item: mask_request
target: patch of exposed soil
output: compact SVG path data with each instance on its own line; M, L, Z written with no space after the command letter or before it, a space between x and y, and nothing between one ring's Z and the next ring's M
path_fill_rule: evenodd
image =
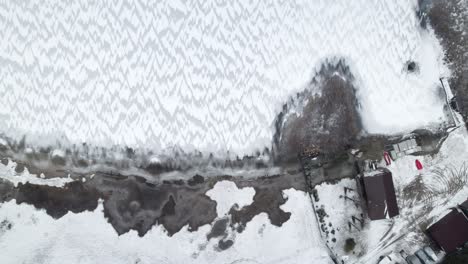
M6 164L7 166L9 162L7 158L2 158L1 161L2 164L6 166Z
M232 240L220 240L218 243L218 248L221 250L225 250L231 247L234 243Z
M55 218L60 218L70 211L74 213L79 213L87 210L92 211L96 209L98 204L98 199L100 195L94 188L90 188L79 182L72 182L67 184L64 188L34 185L29 183L24 184L20 183L18 185L16 197L15 196L17 204L24 203L31 204L38 208L44 208L48 214Z
M190 180L187 181L188 185L193 186L195 185L204 183L204 177L200 175L196 174L198 175L193 176Z
M254 184L251 182L235 181L238 186L242 188L247 187L254 187L255 193L253 200L253 203L240 209L233 208L229 211L232 217L231 221L231 225L235 225L238 224L238 231L242 231L247 223L253 219L257 215L261 213L266 213L273 225L280 226L290 219L290 212L285 212L279 207L287 201L283 196L282 190L293 188L297 190L306 191L305 179L302 173L298 172L299 173L287 175L279 175L268 177L264 177L256 179Z
M266 189L256 187L255 189L256 193L254 197L254 202L250 205L243 207L240 211L233 208L229 211L232 216L232 224L240 224L243 228L249 222L257 215L262 212L265 212L268 216L270 220L273 225L280 226L290 218L291 213L285 212L278 207L287 201L283 197L281 192L272 192ZM243 229L242 227L239 231Z
M130 177L125 179L117 181L106 178L99 178L91 184L97 188L101 193L106 194L104 205L104 212L109 221L120 235L132 229L137 230L139 235L142 236L157 222L163 225L170 235L172 235L180 230L183 226L188 225L190 230L197 230L200 226L211 223L216 217L216 203L204 194L210 188L206 186L189 187L182 182L182 184L166 183L154 185L148 184L140 178L134 177Z
M0 203L7 202L14 198L16 195L16 190L11 182L0 179Z
M207 239L209 240L212 238L223 237L227 235L226 231L229 221L229 219L227 218L222 218L213 223L211 231L207 234Z

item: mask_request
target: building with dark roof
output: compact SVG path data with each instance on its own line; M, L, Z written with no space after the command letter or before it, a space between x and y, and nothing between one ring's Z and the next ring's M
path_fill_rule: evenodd
M372 220L391 218L399 214L399 211L391 172L387 169L383 168L377 168L379 169L364 173L357 178L359 191L361 195L363 205L367 210L368 217Z
M459 207L463 210L464 210L466 216L467 215L468 217L468 198L466 201L462 203Z
M467 214L468 206L468 200L456 208L453 208L450 212L428 228L426 232L433 241L437 243L439 247L445 251L446 253L450 253L455 251L459 248L463 247L464 244L468 242L468 218Z

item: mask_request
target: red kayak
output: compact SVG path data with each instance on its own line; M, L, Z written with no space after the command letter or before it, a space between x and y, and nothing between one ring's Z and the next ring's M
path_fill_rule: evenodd
M385 161L387 166L391 164L391 158L388 152L386 151L385 150L383 157L384 155L384 159Z
M422 170L423 168L422 164L417 158L415 162L416 167L418 170Z

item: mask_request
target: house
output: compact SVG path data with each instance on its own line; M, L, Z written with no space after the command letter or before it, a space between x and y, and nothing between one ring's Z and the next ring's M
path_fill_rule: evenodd
M385 149L390 155L393 160L395 160L406 155L412 154L421 151L422 149L415 134L410 134L412 135L407 136L402 140L393 144L389 145L386 146Z
M468 200L467 200L459 206L451 209L451 211L435 223L430 226L426 231L426 232L439 247L447 253L451 253L457 251L457 249L463 247L468 241Z
M367 211L368 217L372 220L391 218L399 214L395 191L391 172L387 169L383 168L377 168L379 169L364 172L357 177L358 184L358 189L362 198L362 202Z

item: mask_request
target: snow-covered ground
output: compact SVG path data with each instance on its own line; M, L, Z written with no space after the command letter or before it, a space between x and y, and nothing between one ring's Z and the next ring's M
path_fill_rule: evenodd
M344 58L354 74L365 129L372 133L394 133L442 121L442 101L438 96L439 75L448 75L442 64L443 52L431 29L422 31L415 15L416 0L383 1L379 0L333 1L312 0L279 1L141 1L85 1L63 2L34 0L29 2L9 1L0 3L0 61L0 127L9 137L20 138L24 133L33 144L44 145L64 142L79 143L83 141L100 146L119 144L135 147L142 146L158 151L174 145L225 154L227 150L240 154L270 146L273 130L273 120L288 97L304 87L324 60L335 57ZM406 73L405 66L410 59L418 63L419 73Z
M69 213L56 221L46 214L44 210L36 210L33 206L24 204L16 205L14 200L0 205L0 228L0 264L31 263L161 263L309 263L332 263L322 242L314 216L310 207L310 198L306 193L290 189L283 192L288 199L281 209L292 213L291 217L281 228L271 225L267 215L263 213L255 216L242 233L235 234L234 245L221 252L216 246L218 239L206 240L211 227L207 224L195 232L189 232L186 227L170 238L161 226L156 226L143 237L139 237L136 232L132 231L121 236L118 235L104 217L102 204L94 211L77 214ZM238 189L229 182L218 182L210 191L212 197L225 206L227 201L222 198L228 190L232 207L236 203L241 204L246 198L252 200L254 193L247 188Z
M445 214L449 208L457 205L468 199L468 133L463 125L451 133L442 146L439 153L433 156L418 156L420 157L407 156L390 165L389 168L393 173L395 185L402 186L413 185L416 179L420 174L421 184L424 188L422 191L427 195L422 197L425 203L419 206L432 206L433 208L427 215L427 219L433 220L425 224L429 225ZM424 166L423 172L418 172L415 166L415 158L420 160ZM415 208L415 210L419 209L424 210L424 208Z
M313 202L317 212L322 207L328 215L324 217L324 232L325 240L338 259L343 259L347 263L376 263L380 256L384 256L393 253L398 254L403 249L408 256L429 243L428 239L423 232L426 228L449 212L450 208L462 203L468 198L468 133L463 125L450 134L441 147L440 152L434 155L420 156L405 156L386 166L384 160L379 165L387 168L392 172L400 213L399 215L391 219L372 221L366 219L362 229L359 221L355 221L350 230L347 223L352 222L352 216L359 216L363 209L355 206L353 201L344 199L344 187L356 190L356 184L354 180L344 179L335 184L326 183L316 186L318 201ZM346 250L346 241L351 237L356 243L354 250ZM346 196L359 202L359 196L353 191L348 191ZM415 165L415 159L420 160L424 167L422 172L418 171Z
M379 237L385 230L381 232L370 233L378 243L376 247L372 249L362 257L361 261L372 261L383 255L403 250L410 255L428 243L427 237L421 232L449 212L449 208L457 205L468 199L468 173L466 169L468 157L468 134L465 127L461 126L452 132L448 137L437 154L424 156L406 156L397 160L388 167L392 173L397 195L397 201L399 205L400 215L392 219L392 225L386 237ZM416 159L420 160L425 168L420 173L414 164ZM380 165L385 166L383 161Z
M365 221L361 215L363 213L359 203L360 199L357 191L355 179L344 179L334 184L324 183L315 187L317 194L318 200L313 203L319 216L322 209L325 214L322 219L321 228L324 239L328 246L340 262L351 263L357 260L359 255L367 248L362 243L360 238L362 237L361 233L362 227L360 222L351 220L353 216ZM351 240L356 244L347 246L347 240ZM345 197L351 198L346 199Z
M381 254L379 244L386 239L385 235L394 223L393 219L387 219L375 221L371 221L365 217L365 213L362 209L355 179L343 179L338 182L333 184L329 183L324 183L315 187L319 200L314 203L317 212L322 208L327 215L323 218L322 236L324 236L327 244L338 260L344 263L375 263L373 262L363 262L360 258L371 250L376 251L376 255Z

